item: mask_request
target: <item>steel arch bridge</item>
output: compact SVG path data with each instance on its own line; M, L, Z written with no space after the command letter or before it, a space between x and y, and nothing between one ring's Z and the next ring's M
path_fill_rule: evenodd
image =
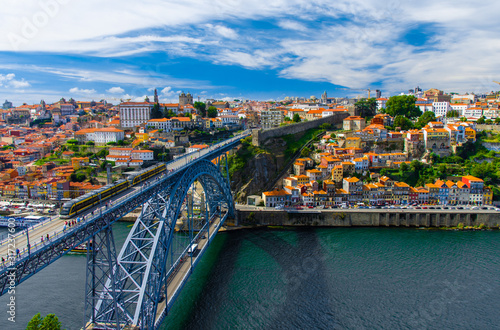
M227 161L224 169L220 161L215 164L207 160L198 160L179 175L171 177L156 194L143 205L141 214L134 224L118 256L116 254L111 229L104 230L94 237L92 252L88 254L87 267L85 318L90 321L86 324L86 328L122 328L129 326L145 329L153 329L159 326L191 273L203 251L227 217L234 215L234 204L227 176L222 175L221 167L227 175ZM183 219L183 232L176 232L175 227L179 218ZM199 193L201 187L204 193Z

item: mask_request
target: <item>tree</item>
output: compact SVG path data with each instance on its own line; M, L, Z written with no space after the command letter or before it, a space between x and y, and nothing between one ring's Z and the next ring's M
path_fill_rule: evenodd
M78 140L76 139L69 139L68 141L67 139L67 144L74 144L72 145L78 144Z
M290 117L286 116L285 118L284 116L284 121L287 122L291 122L292 120Z
M451 110L447 112L446 115L447 118L455 118L459 117L459 112L456 110Z
M311 153L311 149L307 148L309 147L304 147L301 152L301 157L309 157L310 153Z
M155 103L151 111L151 118L153 119L157 119L162 118L162 113L160 109L160 107L158 103Z
M476 122L478 124L485 124L485 117L483 116L479 118Z
M426 111L419 117L415 126L418 129L420 129L427 125L429 122L437 120L434 113L430 111Z
M402 130L408 130L412 128L413 128L413 124L411 120L403 116L399 115L395 117L394 123L394 127L398 127Z
M403 162L402 164L401 162L400 169L400 173L403 174L409 170L409 167L407 163Z
M216 107L212 106L210 106L207 111L207 114L209 118L213 118L217 117L218 112Z
M328 123L324 123L320 125L319 128L322 129L326 130L331 129L332 125Z
M357 102L355 104L355 111L360 114L361 117L375 116L377 106L377 102L375 98L371 98L367 99L366 98L362 98Z
M87 144L85 145L94 146L95 144L95 142L91 141L89 141L85 143Z
M193 106L197 109L198 113L199 114L203 117L206 117L206 104L202 102L196 101Z
M293 118L293 122L297 123L300 122L301 122L301 118L300 118L299 114L294 114Z
M33 317L29 322L27 326L26 330L39 330L43 320L40 313L35 314Z
M410 119L416 118L422 115L422 111L417 107L415 105L416 97L412 95L401 95L399 96L394 96L390 97L386 104L386 113L391 116L395 117L399 115L404 116Z
M467 120L467 118L465 117L461 117L460 120L462 122L466 122Z
M495 124L500 124L500 117L495 118L495 122L494 120Z
M485 122L485 124L489 125L493 124L493 120L491 119L486 119Z

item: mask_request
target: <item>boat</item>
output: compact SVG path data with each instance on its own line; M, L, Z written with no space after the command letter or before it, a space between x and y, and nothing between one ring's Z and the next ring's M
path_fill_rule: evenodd
M87 243L83 243L72 249L67 253L76 254L86 254L87 252ZM90 242L90 250L92 250L92 242ZM66 248L64 248L64 251L68 251L68 249Z

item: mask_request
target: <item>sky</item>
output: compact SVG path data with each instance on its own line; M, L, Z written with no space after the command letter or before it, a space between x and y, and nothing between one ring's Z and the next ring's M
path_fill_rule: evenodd
M366 89L380 89L384 96L394 95L419 86L424 89L437 88L449 92L487 92L500 89L492 80L500 81L500 66L497 61L500 51L500 0L484 0L480 2L456 0L429 1L327 0L187 0L183 1L137 0L3 0L0 23L0 105L5 98L17 105L22 103L55 102L62 97L80 100L107 100L115 104L126 99L141 101L147 96L152 97L155 87L162 102L176 102L181 91L190 92L197 101L209 98L228 100L237 99L282 100L285 96L318 97L325 91L332 97L366 95Z

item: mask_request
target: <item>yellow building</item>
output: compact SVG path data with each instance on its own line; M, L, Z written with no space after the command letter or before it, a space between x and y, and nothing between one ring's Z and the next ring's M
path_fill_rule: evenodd
M493 195L493 191L490 187L486 186L483 189L483 205L492 205Z
M295 178L297 178L297 183L298 185L302 184L304 185L310 182L310 178L306 175L299 175Z
M335 165L332 171L332 178L335 183L341 183L343 179L343 167L340 165Z
M468 127L465 130L465 137L469 140L473 142L477 141L476 140L476 131Z
M85 166L89 166L89 158L87 157L73 157L71 160L72 166L75 171Z
M147 133L135 133L135 137L136 139L141 141L142 142L147 142L149 139L149 134Z
M345 141L345 148L361 148L361 138L359 137L347 137Z

